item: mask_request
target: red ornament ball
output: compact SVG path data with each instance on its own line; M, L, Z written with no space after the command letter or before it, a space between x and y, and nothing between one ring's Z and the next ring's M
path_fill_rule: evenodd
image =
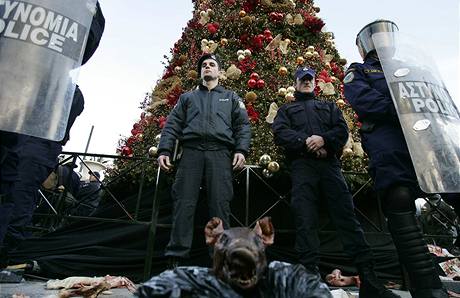
M256 83L258 89L263 89L265 86L265 81L261 79L257 81L257 85Z
M250 79L257 80L255 81L259 80L260 77L259 76L257 73L253 72L252 74L251 72Z
M247 83L248 87L251 88L255 88L257 85L257 81L254 79L249 79Z
M133 151L132 150L129 146L123 146L121 152L122 155L124 156L128 156L132 155Z

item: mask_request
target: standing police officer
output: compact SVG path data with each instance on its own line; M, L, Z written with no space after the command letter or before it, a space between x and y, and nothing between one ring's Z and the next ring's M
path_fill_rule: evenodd
M370 159L369 168L369 173L374 182L374 186L381 198L382 207L388 220L388 226L399 255L400 261L405 267L409 275L412 296L417 298L428 297L447 297L447 293L442 289L442 285L434 267L425 241L415 219L415 200L419 191L417 180L406 143L383 71L372 38L372 34L382 32L394 32L398 30L395 23L385 20L378 20L365 26L357 35L356 42L364 63L355 63L351 64L344 79L345 95L362 122L362 126L360 130L363 147ZM395 46L388 43L388 47Z
M322 196L328 201L330 217L337 230L345 251L353 260L359 272L361 284L359 297L400 297L383 286L374 273L370 248L364 237L363 231L360 224L356 218L352 197L342 174L339 161L336 156L348 139L348 128L341 112L334 103L317 100L314 93L315 83L315 71L306 67L297 69L295 76L295 101L282 105L278 111L272 127L275 135L275 142L284 148L291 165L292 193L291 207L295 216L296 232L295 248L298 253L300 263L311 271L318 273L319 251L320 242L317 233L318 225L317 200Z
M169 171L172 167L170 159L173 151L176 139L180 140L183 150L182 156L177 166L177 171L172 190L172 195L174 202L173 221L170 240L165 255L170 257L171 266L177 266L180 259L188 258L192 242L194 218L201 182L205 181L209 210L209 216L222 218L225 228L229 228L230 202L233 196L232 169L243 168L250 143L250 126L244 103L233 91L227 90L218 84L218 76L221 65L215 54L205 54L199 59L198 70L201 74L202 82L195 90L182 94L169 116L161 135L158 161L162 170Z
M15 248L25 239L31 235L25 228L31 224L32 218L38 199L38 190L42 184L57 164L57 157L62 151L62 147L69 139L70 130L77 117L81 114L84 108L84 96L77 85L76 87L63 141L55 141L14 133L0 132L0 144L5 150L4 158L0 159L0 194L2 198L0 202L0 267L5 267L7 260L7 253ZM86 63L98 47L105 27L105 20L98 1L91 25L82 61L82 65Z

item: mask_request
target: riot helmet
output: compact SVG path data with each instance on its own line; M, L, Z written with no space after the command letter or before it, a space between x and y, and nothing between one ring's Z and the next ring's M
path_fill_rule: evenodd
M363 59L367 57L369 53L376 50L372 37L372 35L376 33L387 32L395 32L399 31L398 26L393 22L388 20L380 19L375 21L368 24L361 29L357 35L356 40L356 44ZM385 46L392 47L394 48L394 40L390 34L385 42Z

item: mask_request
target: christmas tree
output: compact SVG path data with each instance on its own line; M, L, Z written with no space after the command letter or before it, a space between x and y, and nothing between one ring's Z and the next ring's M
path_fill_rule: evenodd
M333 33L324 31L324 22L317 15L321 9L313 4L313 0L194 0L194 10L193 17L184 29L182 35L171 50L171 57L165 56L165 72L152 92L147 94L142 104L143 111L138 122L133 125L132 135L120 140L118 151L125 156L155 156L161 132L169 113L182 93L196 88L200 79L196 67L199 57L205 53L217 53L223 63L219 82L226 88L235 91L245 102L252 129L252 141L250 153L246 158L248 164L258 164L262 166L264 176L268 178L280 169L286 169L282 150L274 144L271 126L278 107L284 103L293 99L293 74L298 66L307 66L316 70L316 94L324 100L333 101L341 108L350 129L350 138L344 149L341 157L344 171L364 173L367 162L360 144L358 130L360 124L343 95L343 86L342 82L346 60L341 58L335 47ZM150 164L146 170L147 175L152 181L156 170L156 164ZM358 175L348 175L350 183L358 183L367 180ZM124 160L117 163L117 171L130 166L132 161ZM136 176L142 169L136 168L132 175Z

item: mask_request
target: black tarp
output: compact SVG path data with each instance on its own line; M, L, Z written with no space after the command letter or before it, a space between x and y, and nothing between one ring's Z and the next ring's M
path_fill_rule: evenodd
M70 276L101 276L106 274L127 276L135 281L142 281L145 260L149 225L147 223L152 215L152 203L154 195L154 186L145 186L142 195L138 220L143 222L97 222L81 220L69 224L51 233L25 241L12 256L12 262L18 263L35 260L41 268L41 275L51 278L64 278ZM276 260L294 262L294 226L288 203L289 195L289 181L286 176L279 175L263 181L251 173L250 177L249 200L246 199L245 176L244 172L235 179L235 198L232 202L233 221L231 225L250 224L261 215L271 216L275 229L275 244L267 249L268 260ZM382 278L396 280L400 280L400 270L395 249L388 234L377 231L366 217L372 218L372 222L378 222L377 203L371 193L365 193L354 201L365 216L358 216L366 233L366 237L374 252L377 271ZM321 270L326 273L338 267L346 274L357 273L351 261L342 251L342 247L327 216L326 206L320 206ZM169 193L170 177L163 177L158 192L160 202L157 233L155 240L152 274L156 274L166 269L167 261L163 256L163 252L169 238L169 225L171 221L171 200ZM210 260L202 231L208 218L205 198L202 194L197 210L195 221L195 231L193 248L190 259L186 265L210 266ZM109 189L115 194L129 212L135 214L138 187L125 181ZM106 196L94 217L128 219L124 212L110 197Z

